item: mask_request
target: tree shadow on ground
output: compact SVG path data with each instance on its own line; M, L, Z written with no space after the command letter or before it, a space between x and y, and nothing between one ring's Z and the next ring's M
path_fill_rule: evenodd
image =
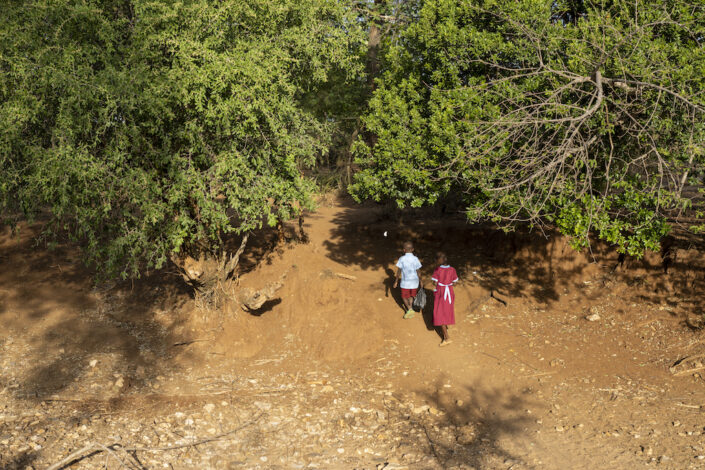
M465 387L461 393L464 398L460 402L455 395L444 394L443 384L439 381L436 385L436 392L419 392L419 394L430 407L431 411L416 414L402 409L399 418L407 418L423 441L412 444L425 455L433 458L442 469L461 465L478 470L486 470L516 466L523 469L536 468L508 449L506 443L527 435L532 427L532 421L525 410L535 405L527 393L520 395L498 388L489 388L479 385ZM433 417L432 409L442 410L443 414L439 417Z
M434 300L435 292L430 289L425 289L426 293L426 303L424 307L421 312L424 322L425 326L428 331L435 331L439 339L443 339L443 335L440 328L435 326L433 317L434 309Z
M0 468L7 470L25 470L29 468L35 468L31 465L37 460L38 456L36 452L24 451L13 455L5 454L4 452L0 453Z
M171 367L171 360L177 351L172 346L184 338L181 329L185 319L173 314L192 296L190 290L180 279L165 270L152 273L136 281L108 282L96 285L94 272L83 265L79 251L66 243L52 250L36 244L35 237L38 226L28 228L17 238L8 232L0 233L0 318L5 328L1 345L8 351L18 347L23 351L14 369L16 375L0 378L0 386L8 386L15 398L40 401L66 391L77 398L107 391L88 387L100 376L114 380L116 373L124 378L124 389L109 390L107 394L121 393L151 381L165 368Z
M514 232L506 233L486 225L469 225L462 214L443 214L432 208L404 212L402 218L381 206L369 203L361 206L346 200L339 215L333 220L334 228L330 239L325 244L329 257L339 263L357 266L362 269L384 269L393 265L402 254L402 245L407 239L414 243L416 254L424 266L421 271L424 278L428 279L433 270L437 251L447 252L450 264L455 267L462 282L482 287L487 293L494 292L503 297L529 297L537 302L547 304L559 299L561 287L571 282L581 282L591 261L586 255L573 251L565 240L552 234L548 236L519 227ZM605 247L600 253L603 258L618 257Z
M260 308L256 310L250 312L251 315L258 317L263 315L271 311L278 305L282 303L282 298L276 298L264 302Z
M138 390L144 385L149 385L163 372L173 367L175 358L189 359L189 346L196 338L190 327L190 319L182 307L195 297L193 290L186 284L173 266L147 273L137 280L96 282L95 271L83 264L80 251L68 242L62 242L52 249L36 243L41 224L23 227L17 236L8 229L0 232L0 318L6 335L0 335L0 348L22 347L26 351L14 377L0 377L0 387L10 387L16 398L40 401L62 393L111 396ZM285 226L280 233L274 228L260 230L253 234L243 257L241 272L252 270L262 260L271 260L279 249L284 249L286 242L298 242L299 238L287 236L291 231ZM117 375L124 377L124 387L119 390L85 389L88 385ZM277 304L271 300L257 313L261 315ZM229 242L239 245L239 241L234 238Z
M279 227L265 227L251 232L246 248L241 257L238 267L237 274L241 275L250 272L262 264L271 265L287 248L296 244L305 244L309 242L308 236L305 232L302 218L301 222L294 220L283 222ZM242 237L235 235L224 238L225 248L230 253L235 253L240 245Z

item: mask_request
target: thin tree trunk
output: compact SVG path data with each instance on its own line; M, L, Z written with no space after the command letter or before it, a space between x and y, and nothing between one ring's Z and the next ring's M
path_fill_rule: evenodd
M225 266L222 273L222 280L224 281L234 272L237 267L239 263L240 258L247 244L249 237L250 233L248 231L244 236L238 249L235 254L230 257L230 259Z
M375 88L375 80L379 73L379 61L378 57L382 34L380 26L377 21L377 17L379 12L379 8L382 4L382 0L375 0L372 15L368 37L367 66L367 83L370 96Z
M379 75L380 70L379 57L379 52L382 36L382 30L378 20L380 13L380 8L385 0L375 0L370 16L370 26L368 36L368 45L366 63L367 87L366 100L370 99L376 87L375 80ZM358 118L350 138L350 143L345 153L346 161L344 162L345 170L345 180L346 184L351 184L353 157L352 148L357 139L362 127L360 119ZM373 140L374 136L367 136L369 140Z

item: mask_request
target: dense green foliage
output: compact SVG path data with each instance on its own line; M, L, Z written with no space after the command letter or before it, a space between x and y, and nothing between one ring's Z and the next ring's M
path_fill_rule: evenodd
M8 0L0 11L0 208L2 220L47 216L47 236L66 234L85 247L86 257L108 275L135 276L144 268L160 267L174 254L206 252L223 258L224 237L290 218L311 205L315 187L310 170L322 165L350 172L352 148L358 171L349 190L359 200L368 198L417 207L451 197L461 200L471 221L490 220L507 229L518 223L556 226L582 247L593 233L635 256L657 247L672 220L687 210L693 216L692 189L702 187L705 132L705 6L684 0L649 2L569 0L239 0L170 2L150 0Z
M343 77L360 67L355 52L365 39L357 34L355 20L340 2L329 0L247 0L169 2L142 0L38 0L5 2L0 12L0 208L6 216L21 213L29 217L48 210L51 217L50 234L66 233L86 247L87 258L108 274L137 275L141 269L162 266L172 254L187 251L217 252L222 246L222 237L229 232L239 233L292 216L311 205L314 186L303 174L329 146L330 125L301 102L334 75Z
M356 157L361 169L351 190L357 198L393 199L401 206L431 204L449 195L463 199L470 220L493 220L506 229L521 221L537 225L551 223L573 238L577 247L587 245L590 232L618 246L620 250L637 256L647 249L658 249L660 239L669 231L668 219L689 207L690 200L682 195L689 183L700 185L704 160L705 62L705 6L684 0L669 0L664 2L496 0L426 0L397 42L388 49L383 74L364 120L367 131L377 137L372 144L360 142Z

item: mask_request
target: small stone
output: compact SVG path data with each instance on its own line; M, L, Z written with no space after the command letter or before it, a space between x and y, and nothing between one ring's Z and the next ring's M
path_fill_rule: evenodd
M600 315L596 313L594 313L589 315L588 315L584 318L588 321L592 322L597 321L601 319Z
M556 426L555 429L557 432L562 432L564 431L564 427L562 426Z
M215 408L215 405L211 403L204 405L204 409L207 413L211 413Z
M339 454L343 454L345 451L345 449L343 448L338 448L337 451Z
M457 401L456 399L456 405L460 407L463 406L464 403L463 400L458 399Z
M122 376L120 376L116 381L114 385L117 388L122 388L124 384L124 380Z
M705 455L697 455L699 456L694 457L698 460L705 460Z
M89 366L91 367L95 367L97 365L98 361L97 359L93 359L89 362Z

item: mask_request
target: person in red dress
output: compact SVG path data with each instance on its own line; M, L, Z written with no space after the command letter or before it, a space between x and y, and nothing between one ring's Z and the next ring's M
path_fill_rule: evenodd
M433 316L434 326L440 327L443 339L439 346L443 347L451 343L448 334L448 325L455 325L454 309L455 301L453 286L458 280L457 274L455 269L447 264L447 256L440 251L437 256L437 262L439 265L434 271L431 279L435 284L434 305Z

